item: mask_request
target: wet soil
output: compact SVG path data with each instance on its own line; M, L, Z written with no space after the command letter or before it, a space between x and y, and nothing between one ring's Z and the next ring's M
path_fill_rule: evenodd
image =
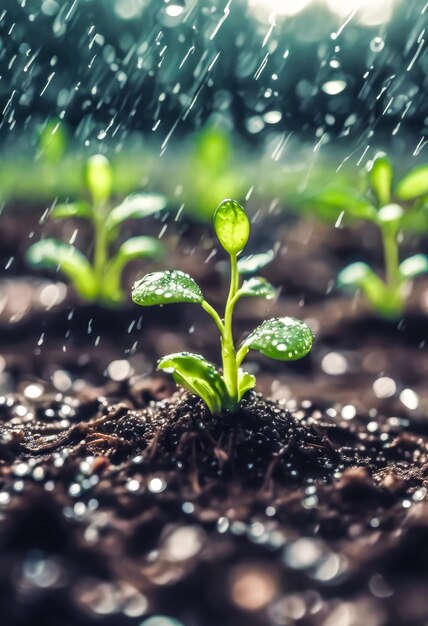
M428 600L422 590L428 583L425 557L428 520L425 501L428 469L428 431L416 434L396 418L353 416L307 402L291 411L286 404L267 401L252 392L236 415L210 416L201 402L183 392L169 396L168 383L155 379L129 382L94 392L87 388L67 396L44 393L35 401L19 395L6 397L1 403L0 494L0 595L4 624L140 624L146 615L167 615L186 625L336 624L413 625L426 623Z
M169 617L146 626L416 626L428 624L427 513L428 372L427 342L428 281L422 278L415 284L403 320L381 321L359 300L334 292L334 276L343 264L360 258L378 267L381 260L372 231L323 228L307 220L255 231L254 253L281 241L275 260L262 273L282 290L277 301L241 303L237 312L236 337L242 337L267 316L292 315L308 320L318 337L310 357L287 365L249 354L245 368L257 374L257 389L272 401L251 393L238 414L212 418L197 400L177 391L167 376L151 376L156 357L185 348L218 361L217 338L210 321L198 307L183 305L143 310L130 304L122 310L106 310L80 303L58 276L37 277L24 270L23 252L27 244L18 234L15 220L3 221L0 228L9 230L1 264L14 257L0 285L0 499L0 605L5 626L99 624L110 626L145 625L149 615ZM172 251L168 264L192 273L214 305L221 305L226 282L217 271L221 255L211 255L212 241L203 228L181 224L180 247L168 228L164 239ZM141 268L132 265L125 279L131 284ZM421 249L421 242L409 241L406 255ZM274 233L275 241L266 241L266 232ZM152 223L153 235L160 224Z

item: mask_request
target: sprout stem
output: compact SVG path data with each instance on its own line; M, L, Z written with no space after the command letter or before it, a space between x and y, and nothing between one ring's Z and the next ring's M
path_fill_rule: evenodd
M208 302L204 300L201 304L202 308L211 316L215 323L222 337L224 334L224 325L220 317L217 312Z
M236 358L236 353L233 336L232 320L234 307L236 302L235 296L239 288L239 274L236 254L230 254L231 266L230 288L225 308L224 323L224 331L221 342L222 365L224 381L228 392L231 405L233 408L238 402L238 366Z

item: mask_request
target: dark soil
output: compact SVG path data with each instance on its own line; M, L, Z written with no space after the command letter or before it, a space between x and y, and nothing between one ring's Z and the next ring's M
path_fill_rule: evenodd
M381 321L358 299L334 292L334 277L343 264L360 258L379 267L381 257L372 230L320 228L309 220L254 228L254 252L281 242L275 261L262 273L283 289L278 301L241 303L237 312L236 337L243 336L267 316L293 315L308 320L318 336L310 357L285 365L250 353L245 366L257 375L257 389L272 401L250 393L237 415L210 416L200 401L176 390L167 377L151 375L156 358L170 351L190 349L218 362L218 342L211 321L199 307L183 305L144 310L129 304L122 310L106 310L79 302L58 276L26 276L24 257L28 233L63 234L58 225L40 227L34 214L2 217L0 262L9 268L0 284L0 395L0 485L0 626L287 626L426 626L428 622L428 491L427 280L417 280L403 320ZM212 303L221 306L225 287L205 229L182 224L167 229L168 263L193 274ZM131 285L141 266L131 266L125 280ZM82 228L78 243L86 250L90 235ZM410 241L405 254L421 250L421 243ZM153 220L148 232L157 235L161 226ZM171 617L146 623L150 615ZM266 241L266 233L273 233L275 241Z
M368 623L374 626L423 625L428 617L427 568L428 514L425 503L428 468L426 433L415 434L398 419L343 415L327 407L317 407L308 402L292 412L286 407L251 393L236 415L210 416L201 402L183 392L163 400L155 399L169 394L168 384L162 378L106 387L99 396L89 389L67 396L45 394L32 401L16 395L4 399L1 406L1 448L0 595L3 623L8 626L36 624L140 624L145 614L170 615L186 626L255 626L271 624L339 625Z

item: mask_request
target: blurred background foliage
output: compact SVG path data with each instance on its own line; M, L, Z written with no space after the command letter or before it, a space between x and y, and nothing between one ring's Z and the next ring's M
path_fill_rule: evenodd
M115 193L119 196L141 188L166 193L171 205L204 221L221 198L229 196L277 201L289 208L302 207L301 196L315 191L329 179L353 180L379 149L386 149L396 163L399 174L423 159L428 129L428 105L425 96L428 78L428 58L424 31L428 14L424 2L396 0L193 0L4 0L0 9L0 139L1 145L0 198L37 203L81 194L83 163L90 154L107 153L115 169Z

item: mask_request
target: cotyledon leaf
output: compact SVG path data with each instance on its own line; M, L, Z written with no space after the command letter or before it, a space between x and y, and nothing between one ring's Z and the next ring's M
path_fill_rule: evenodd
M243 343L241 349L254 349L273 359L288 361L300 359L310 352L312 347L314 336L312 331L306 323L301 320L290 317L283 317L270 319L265 321L248 336Z
M207 405L212 414L220 413L227 397L227 391L223 380L220 374L217 370L214 365L199 355L186 352L181 352L164 356L158 363L158 369L171 373L175 381L186 388L192 393L200 397Z
M246 392L254 388L256 384L256 380L255 376L239 369L238 374L238 401L240 402Z
M202 304L204 298L201 290L195 281L187 274L179 270L168 270L148 274L134 284L132 291L132 299L137 305L146 306L185 302Z
M214 229L221 245L230 255L237 255L243 250L247 243L250 233L250 222L243 208L235 200L227 199L222 201L215 211L214 218Z
M32 245L27 252L27 259L33 266L60 271L67 275L76 290L82 298L89 300L95 299L98 292L98 287L94 272L89 262L83 254L71 245L55 239L44 239Z

